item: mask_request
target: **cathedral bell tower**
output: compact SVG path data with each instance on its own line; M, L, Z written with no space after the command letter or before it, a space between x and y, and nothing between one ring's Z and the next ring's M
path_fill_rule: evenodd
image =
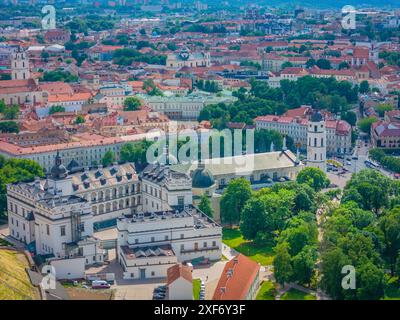
M16 52L11 55L11 76L12 80L25 80L30 78L31 77L29 67L29 60L26 53L24 52L19 48Z
M326 170L326 131L325 122L323 117L320 112L315 112L310 118L308 123L307 134L307 165L310 166L319 168L325 172Z

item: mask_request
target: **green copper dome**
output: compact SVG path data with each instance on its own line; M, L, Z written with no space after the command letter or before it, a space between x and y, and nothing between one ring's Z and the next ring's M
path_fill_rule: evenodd
M211 172L205 168L201 166L200 166L193 172L192 179L192 187L195 188L208 188L212 186L215 182L213 176Z

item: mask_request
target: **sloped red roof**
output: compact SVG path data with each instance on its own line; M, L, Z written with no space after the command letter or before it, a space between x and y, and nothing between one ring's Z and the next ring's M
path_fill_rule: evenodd
M190 282L192 282L192 271L190 267L181 264L177 264L167 269L167 285L169 285L175 281L179 278L182 277L186 280Z
M244 300L246 297L250 288L258 274L260 267L256 262L241 254L240 254L226 264L214 293L212 300Z

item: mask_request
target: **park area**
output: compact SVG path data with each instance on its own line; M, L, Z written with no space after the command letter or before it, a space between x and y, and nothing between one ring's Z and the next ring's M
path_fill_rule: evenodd
M27 273L25 269L29 267L27 259L23 253L10 249L1 248L0 251L0 300L30 300L39 299L39 293L35 287L31 284Z
M306 293L302 291L292 288L291 288L281 296L280 300L316 300L316 296L312 294Z
M238 228L223 228L223 241L226 245L239 252L245 255L251 259L259 263L264 266L271 265L272 263L274 254L273 249L274 245L273 241L267 241L259 242L245 240L242 235Z
M275 300L275 295L276 297L277 291L276 284L271 281L263 281L257 294L256 299L257 300Z

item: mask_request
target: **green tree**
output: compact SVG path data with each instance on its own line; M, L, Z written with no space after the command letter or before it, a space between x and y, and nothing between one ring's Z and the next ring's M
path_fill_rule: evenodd
M33 181L35 177L44 177L44 172L38 163L32 160L28 159L14 159L16 158L5 159L4 157L0 157L0 216L3 215L4 217L7 206L6 191L6 185L11 183L20 182L24 182Z
M316 62L316 66L317 66L321 69L331 69L331 65L329 60L325 59L318 59Z
M287 61L288 62L284 62L281 67L283 69L291 67L293 67L293 64L292 63Z
M61 112L65 112L65 108L63 106L57 105L53 105L55 106L51 106L49 110L49 114L51 115L55 113Z
M149 163L147 163L146 154L147 150L153 142L152 142L144 140L143 141L135 142L129 142L123 145L121 149L120 154L121 161L126 162L134 162L137 167L137 169L141 170L142 169Z
M394 275L395 271L396 263L399 255L400 245L400 207L397 207L385 213L380 219L378 225L381 232L381 237L383 245L383 253L389 264L392 276Z
M83 115L78 115L75 120L75 124L81 124L85 123L85 119Z
M326 175L321 169L312 167L306 167L306 168L300 171L296 179L297 183L303 184L303 183L307 184L311 187L316 191L319 191L329 185L329 180Z
M251 240L256 239L258 233L264 231L265 229L266 216L265 215L266 207L265 209L266 202L259 199L253 197L247 201L241 213L241 217L240 230L242 234L244 239Z
M275 248L275 256L273 262L275 280L282 285L286 283L291 281L293 274L293 270L291 262L291 257L289 253L289 245L285 242L283 242L278 244Z
M18 117L20 109L18 105L17 104L13 104L13 105L1 107L2 111L0 110L1 113L3 113L4 119L10 120L15 119Z
M306 68L311 68L316 65L316 60L312 58L310 59L306 62Z
M344 190L342 201L343 204L349 201L355 201L365 210L373 210L376 214L382 209L387 207L390 205L389 196L393 184L390 179L378 171L369 169L365 169L353 175L351 179L347 183Z
M357 121L357 116L355 112L351 111L346 111L348 112L343 113L341 118L346 121L352 126L355 126Z
M375 117L371 116L372 117L367 117L362 119L358 121L358 126L360 130L369 135L370 135L371 127L373 123L378 121L379 120Z
M241 216L241 212L244 207L245 203L250 199L252 191L251 190L251 186L249 181L243 178L239 178L230 181L221 198L220 206L221 214L221 220L226 223L229 223L231 226L235 223L239 223Z
M362 300L378 300L384 297L384 288L385 284L384 277L384 273L383 269L375 265L369 260L357 267L357 299Z
M370 90L369 82L367 80L363 80L360 84L359 88L359 92L362 93L368 93Z
M213 210L211 206L211 203L209 197L205 194L203 194L200 201L199 205L199 209L208 216L212 218L213 216Z
M19 133L19 127L17 123L13 121L4 121L0 122L0 132L3 133Z
M321 257L321 269L322 275L321 284L323 289L334 299L343 299L343 295L342 280L343 279L342 268L346 265L351 265L350 259L344 254L340 248L335 248L335 247L323 253Z
M116 158L115 159L115 154L110 150L108 150L104 155L102 159L102 165L106 167L115 162Z
M141 100L136 97L127 97L124 102L124 110L127 111L135 111L139 109L141 105Z
M376 112L378 113L379 117L383 117L385 113L385 112L393 110L394 108L391 104L387 103L383 103L378 105L375 107Z
M317 259L317 250L315 246L309 246L307 245L295 256L292 259L293 272L292 279L294 281L296 281L302 284L310 284L312 278L314 273L315 264Z

